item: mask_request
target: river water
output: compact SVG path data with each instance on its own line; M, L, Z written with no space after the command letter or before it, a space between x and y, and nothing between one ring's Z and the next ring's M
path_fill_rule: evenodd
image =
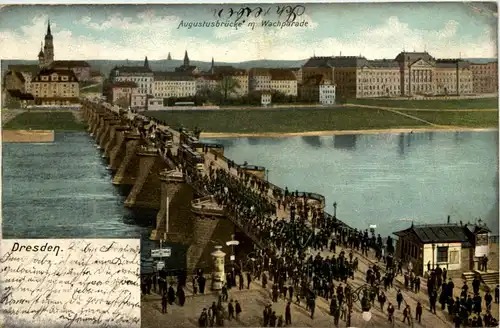
M328 212L333 213L332 202L338 202L337 216L351 226L364 229L373 224L377 224L377 231L385 236L397 230L407 228L411 223L444 222L449 214L453 221L473 222L476 217L486 221L494 233L498 233L498 132L452 132L391 135L375 135L275 138L246 138L210 140L224 144L226 156L240 163L246 161L250 164L264 166L269 169L268 179L275 184L294 190L316 192L326 196ZM148 239L156 213L129 210L123 206L127 191L112 185L112 177L100 150L96 148L94 140L86 133L57 133L54 144L3 144L3 166L2 209L4 238L141 238L143 250L158 246ZM185 247L173 246L172 258L167 261L167 267L185 265ZM144 254L143 265L147 267L146 258Z

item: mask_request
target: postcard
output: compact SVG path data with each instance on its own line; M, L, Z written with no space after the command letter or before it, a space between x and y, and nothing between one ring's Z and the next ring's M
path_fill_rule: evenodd
M499 280L498 77L498 6L494 2L393 3L283 3L64 5L8 5L0 8L2 151L2 246L0 250L0 316L5 327L116 327L199 326L382 327L470 325L492 327L498 325Z

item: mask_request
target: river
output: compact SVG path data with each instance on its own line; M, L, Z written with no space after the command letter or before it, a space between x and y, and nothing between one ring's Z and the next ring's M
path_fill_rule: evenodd
M397 230L406 228L411 224L446 222L447 215L451 215L452 221L473 222L476 217L485 220L494 233L498 233L498 132L493 132L433 133L315 137L213 139L209 141L225 144L225 155L239 163L246 161L250 164L264 166L269 169L268 179L275 184L294 190L316 192L326 196L328 212L333 213L332 202L338 202L337 216L351 226L364 229L373 224L377 224L377 231L385 236ZM3 144L3 167L2 210L4 238L141 238L143 250L143 265L147 267L147 250L158 245L148 239L156 213L129 210L123 206L127 191L112 185L112 177L100 150L96 148L94 140L86 133L69 133L56 133L55 143L42 144ZM167 262L167 266L184 266L186 248L170 244L173 248L172 257Z

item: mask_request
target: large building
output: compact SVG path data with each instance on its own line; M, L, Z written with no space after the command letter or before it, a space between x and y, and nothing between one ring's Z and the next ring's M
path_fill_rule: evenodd
M196 80L194 76L190 74L182 72L154 72L154 78L153 89L152 93L155 98L163 99L168 98L176 98L191 97L195 96L196 92Z
M327 80L332 81L337 87L338 96L344 98L362 98L430 95L469 95L473 93L472 82L472 71L468 62L458 59L449 59L437 60L426 52L401 52L395 59L369 60L362 56L312 57L302 66L302 77L304 81L313 76L321 75Z
M336 98L336 87L330 80L326 79L322 74L318 74L313 76L309 76L299 87L299 99L302 101L314 103L319 103L323 105L331 105L335 104Z
M279 92L287 96L298 96L298 87L296 75L292 69L264 68L252 68L249 72L249 87L250 91L268 91Z
M222 92L227 92L228 98L237 98L242 97L248 95L249 87L249 77L248 72L244 69L238 69L231 66L217 66L214 64L214 60L212 57L212 63L211 67L209 71L209 75L212 75L218 82Z
M90 80L90 65L84 61L61 60L57 61L53 60L55 56L53 36L51 32L50 20L47 26L46 34L40 50L38 54L38 65L8 65L8 68L4 76L4 80L7 75L11 76L13 74L21 73L24 78L24 92L36 97L36 96L32 87L32 82L34 78L44 71L48 71L52 70L62 72L69 70L73 72L77 82ZM5 96L2 97L2 104L5 106L10 99L8 93L4 92ZM7 91L5 82L3 85L4 91ZM35 103L40 103L40 102L35 99ZM43 102L47 102L46 98ZM41 76L45 74L44 72ZM60 73L64 75L65 73Z
M40 105L67 105L79 102L79 85L78 80L75 74L72 70L64 70L47 68L41 70L33 79L31 83L32 94L35 98L35 104Z
M131 107L133 103L137 99L133 99L133 95L137 95L137 83L129 81L123 82L117 82L109 84L106 88L106 93L107 99L111 104L120 106L126 108Z
M498 62L490 62L482 64L476 63L471 63L470 67L472 71L473 85L473 92L477 94L498 93Z
M147 99L153 97L154 74L152 70L150 69L148 60L146 56L143 66L126 66L114 67L109 74L110 83L123 82L135 82L137 86L136 92L138 93L133 95L133 99L131 106L135 108L142 108L146 106Z

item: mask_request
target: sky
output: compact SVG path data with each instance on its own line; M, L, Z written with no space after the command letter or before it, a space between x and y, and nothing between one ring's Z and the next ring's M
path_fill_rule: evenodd
M56 60L89 60L93 59L142 60L147 55L149 60L167 59L169 52L174 59L182 59L186 49L191 60L209 61L234 62L263 59L282 60L301 60L312 56L353 55L362 55L370 59L395 58L400 51L427 51L436 58L497 58L498 17L496 4L492 3L372 3L296 4L280 5L273 4L193 5L58 5L6 6L0 7L0 59L36 60L50 18ZM287 18L286 14L292 7L297 15L293 23L303 26L267 27L262 26L263 21L283 23ZM242 23L239 27L188 27L189 23ZM229 18L230 10L236 12L244 6L254 10L250 16L236 19L236 14ZM265 14L255 17L259 6ZM282 10L282 16L278 15L278 10Z

